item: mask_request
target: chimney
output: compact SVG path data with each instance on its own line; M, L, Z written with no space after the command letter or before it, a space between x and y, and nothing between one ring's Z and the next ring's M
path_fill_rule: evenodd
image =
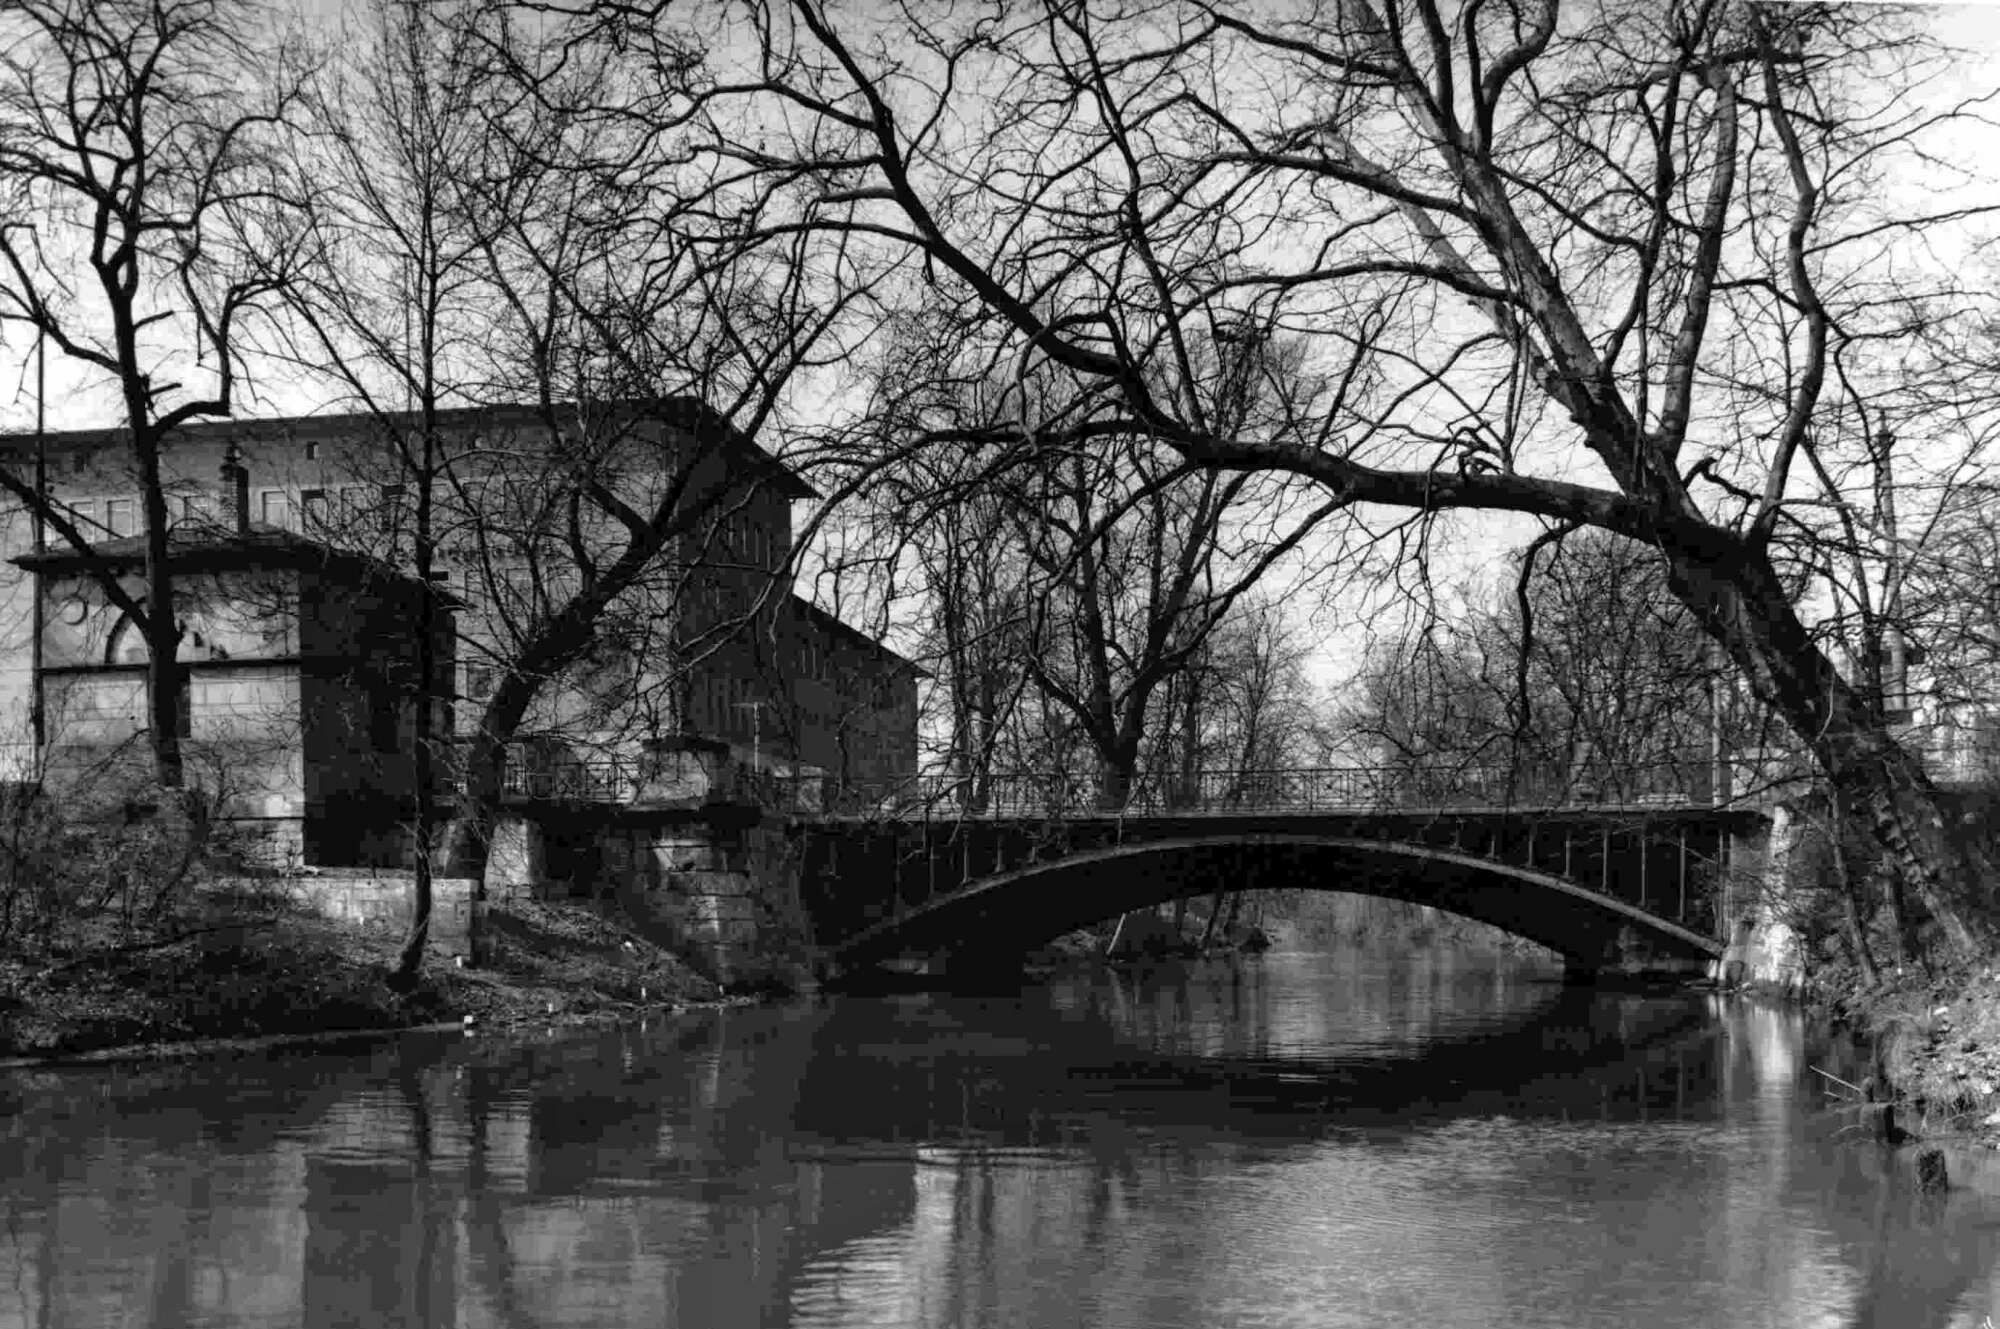
M241 458L233 438L227 445L221 468L224 501L233 503L234 528L238 534L247 534L250 525L249 475L246 468L241 465Z

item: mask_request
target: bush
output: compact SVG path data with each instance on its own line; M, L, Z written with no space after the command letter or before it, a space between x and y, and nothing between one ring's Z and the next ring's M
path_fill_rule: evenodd
M126 942L151 932L185 912L194 875L212 845L208 802L202 795L112 781L89 789L80 783L61 789L41 782L0 783L0 950L19 955Z

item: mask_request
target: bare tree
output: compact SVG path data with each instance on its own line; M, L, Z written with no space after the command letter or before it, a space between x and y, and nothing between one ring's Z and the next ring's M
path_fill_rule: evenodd
M475 400L491 376L472 333L492 292L486 278L491 231L482 223L473 190L486 116L497 96L497 81L466 10L378 0L341 30L336 52L311 83L295 141L300 195L311 197L309 237L296 278L284 287L290 318L274 351L327 379L372 422L368 433L386 466L350 457L399 495L386 534L407 549L411 574L426 588L437 582L446 517L439 508L445 478L469 440L445 424L448 409ZM433 845L443 709L452 688L438 657L439 599L426 594L415 627L417 666L409 767L411 863L414 877L412 923L394 971L397 982L412 982L421 963L432 911ZM329 528L314 533L352 540L352 534ZM319 523L334 529L353 513Z
M1185 673L1239 600L1299 548L1338 504L1306 501L1300 485L1249 472L1228 473L1193 465L1140 433L1100 432L1089 425L1092 398L1065 374L1025 375L997 383L973 360L970 372L953 369L951 348L927 359L918 347L902 348L881 400L888 426L907 438L902 461L881 470L872 488L890 515L881 525L893 543L916 551L916 566L928 584L914 588L939 623L955 733L992 744L1002 709L1014 723L1026 717L1012 702L1024 682L1067 718L1055 734L1075 734L1088 750L1097 803L1115 810L1131 799L1148 745L1166 718L1162 691ZM1268 398L1294 399L1308 394L1285 356L1254 331L1232 328L1198 347L1207 410L1241 419L1272 410ZM1009 646L1014 681L1002 682L969 647L998 629ZM967 573L990 603L966 604ZM1054 770L1065 770L1061 742L1045 752ZM1068 441L1079 428L1093 439L1086 449Z
M986 333L997 363L1054 363L1117 406L1074 423L1072 443L1141 433L1202 466L1305 476L1342 504L1433 513L1499 511L1598 527L1661 551L1669 589L1841 792L1848 814L1925 910L1947 955L1973 955L1991 898L1983 866L1948 832L1923 766L1807 624L1799 605L1804 469L1865 443L1865 432L1825 428L1842 360L1916 346L1981 302L1941 264L1911 269L1888 256L1975 217L1985 206L1884 187L1899 161L1939 168L1922 146L1964 112L1905 96L1937 61L1908 15L1865 7L1677 3L1660 8L1469 7L1331 0L1267 20L1234 8L1064 0L990 15L936 8L840 18L803 0L788 11L755 10L763 48L709 90L706 148L750 173L822 182L815 226L922 254L933 280L923 297ZM1222 309L1311 339L1323 376L1365 360L1383 391L1330 397L1282 433L1214 417L1193 390L1193 346ZM778 146L756 135L755 122L792 130ZM1896 392L1887 379L1855 389L1880 400Z
M1317 716L1317 697L1304 672L1310 653L1304 634L1278 598L1262 592L1238 602L1171 688L1164 710L1170 728L1162 734L1155 756L1169 788L1178 779L1188 800L1234 804L1253 803L1266 790L1259 785L1289 768L1308 765L1322 759L1323 728ZM1203 789L1194 784L1203 771L1218 771L1228 778L1223 787Z
M1769 759L1765 716L1717 689L1718 671L1693 617L1666 591L1664 563L1649 549L1588 529L1522 549L1510 576L1492 576L1466 586L1453 612L1430 614L1411 625L1403 641L1383 641L1359 671L1339 720L1349 738L1412 792L1503 771L1507 795L1521 801L1563 801L1578 796L1624 802L1661 794L1697 800L1733 792L1713 787L1715 739L1742 769L1774 777L1783 764Z
M293 358L322 367L376 421L403 507L416 500L398 550L425 580L447 565L466 600L460 641L480 684L462 699L454 763L464 788L440 847L446 872L482 882L512 762L532 739L586 746L675 732L685 718L676 695L689 661L737 633L771 626L785 551L779 543L752 551L730 537L752 506L783 501L793 483L751 440L780 417L796 378L841 357L847 310L868 298L872 276L803 237L772 237L739 220L722 181L688 160L660 130L700 79L700 52L681 43L624 52L592 32L517 29L500 5L431 6L386 1L376 9L359 68L322 88L308 161L322 174L314 278L294 303ZM429 844L427 808L418 806L416 843ZM405 967L421 955L422 933L412 931Z
M25 328L83 371L115 389L142 505L146 540L143 600L103 572L104 592L134 623L147 645L149 738L156 778L167 789L183 787L185 715L162 459L178 428L193 420L231 414L243 374L243 328L289 280L297 223L276 151L278 128L294 108L297 83L287 54L272 41L264 11L240 0L24 0L0 14L0 196L9 215L0 221L0 327ZM37 486L6 470L0 483L82 553L91 537L57 511Z

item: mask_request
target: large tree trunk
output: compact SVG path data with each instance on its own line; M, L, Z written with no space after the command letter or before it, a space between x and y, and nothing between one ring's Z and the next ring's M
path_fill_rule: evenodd
M1879 708L1848 684L1806 631L1770 561L1759 552L1747 554L1722 573L1682 550L1668 549L1671 585L1731 656L1761 701L1783 716L1831 781L1847 824L1878 851L1880 865L1921 904L1950 958L1963 963L1979 954L1992 894L1985 864L1947 829L1936 791L1916 756L1897 742Z
M1097 806L1100 811L1111 812L1124 811L1132 796L1136 769L1136 753L1113 752L1100 754L1097 787Z

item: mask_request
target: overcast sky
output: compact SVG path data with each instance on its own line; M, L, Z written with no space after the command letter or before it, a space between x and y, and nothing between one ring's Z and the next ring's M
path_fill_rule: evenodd
M2000 0L1979 0L1975 3L1936 6L1939 36L1972 53L1951 87L1940 89L1941 101L1977 97L2000 87ZM58 356L50 355L46 421L51 429L104 426L119 423L117 397L105 384L80 377ZM1444 585L1495 567L1536 528L1533 522L1501 518L1456 524L1458 533L1440 569ZM16 328L0 346L0 431L26 431L34 427L35 407L32 346ZM266 416L309 413L337 406L323 390L303 385L294 377L259 366L247 400L239 401L238 416ZM1969 164L1993 163L1986 171L2000 178L2000 128L1968 134L1966 142L1952 144L1952 157ZM1344 672L1353 657L1351 649L1335 648L1329 640L1329 651L1318 672L1324 677ZM341 0L299 0L305 5L337 5ZM1909 187L1922 190L1924 183L1917 179ZM1346 631L1336 636L1352 641ZM2000 107L1991 116L2000 121Z

